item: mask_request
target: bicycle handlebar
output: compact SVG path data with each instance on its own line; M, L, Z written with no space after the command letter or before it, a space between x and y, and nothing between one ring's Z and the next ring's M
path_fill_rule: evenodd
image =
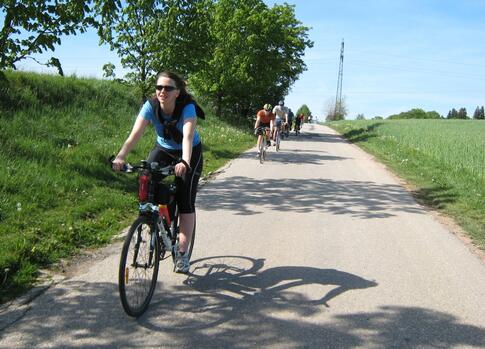
M174 174L175 167L173 164L162 166L156 162L149 163L145 160L141 160L139 164L133 165L129 163L125 163L123 167L119 172L131 173L135 172L139 170L147 170L151 173L156 173L160 174L164 176L169 176ZM115 157L116 156L111 156L109 160L111 167Z

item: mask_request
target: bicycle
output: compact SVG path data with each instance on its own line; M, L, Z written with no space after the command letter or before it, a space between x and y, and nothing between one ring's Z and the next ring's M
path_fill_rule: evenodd
M269 141L268 132L269 128L265 126L259 126L256 131L257 136L261 135L262 137L258 150L258 156L261 164L263 164L266 159L266 155L268 146L267 144Z
M139 208L139 216L132 224L125 239L120 258L118 281L120 299L124 310L129 316L139 317L147 310L156 286L160 261L165 259L166 252L170 251L174 262L178 245L179 223L179 214L175 196L177 189L174 173L175 162L164 167L155 162L149 163L143 159L139 164L135 165L126 164L122 172L129 173L138 172L139 186L138 190ZM186 253L191 257L195 238L195 227ZM173 180L166 183L165 178L173 176Z

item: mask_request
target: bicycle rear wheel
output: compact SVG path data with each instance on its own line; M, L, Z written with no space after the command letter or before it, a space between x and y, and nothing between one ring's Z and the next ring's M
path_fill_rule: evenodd
M262 137L261 142L259 146L259 160L262 165L265 159L265 147L264 142L266 142L266 137Z
M122 305L124 310L129 316L138 317L142 315L147 309L154 292L158 275L160 256L158 234L154 229L152 220L148 217L141 216L137 218L130 228L124 243L120 260L119 271L119 292Z
M281 140L281 136L279 130L276 135L276 143L275 148L276 146L276 151L279 151L280 147Z

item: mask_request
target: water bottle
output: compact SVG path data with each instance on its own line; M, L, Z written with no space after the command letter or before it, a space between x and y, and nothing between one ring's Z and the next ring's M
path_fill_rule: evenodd
M138 193L139 201L141 202L145 202L148 200L149 182L149 174L144 172L140 174L139 179L139 189Z

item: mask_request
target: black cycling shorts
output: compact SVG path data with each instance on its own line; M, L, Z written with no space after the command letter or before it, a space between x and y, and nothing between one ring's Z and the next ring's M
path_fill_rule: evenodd
M198 184L202 171L203 165L202 148L202 144L200 143L192 148L192 152L190 166L192 170L191 172L186 174L185 178L176 177L177 190L176 199L180 213L195 213L195 202ZM182 158L182 150L170 150L163 148L157 143L150 153L147 160L149 163L153 162L157 162L160 164L169 164L174 160L173 157L178 158Z

